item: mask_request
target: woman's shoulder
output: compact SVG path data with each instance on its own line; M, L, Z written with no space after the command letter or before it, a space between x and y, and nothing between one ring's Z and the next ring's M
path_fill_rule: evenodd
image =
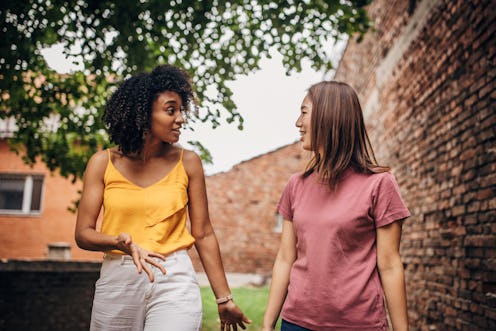
M106 149L95 152L88 161L96 165L100 165L104 164L106 165L109 159L109 154L112 153L112 149Z
M369 179L370 185L372 187L373 193L377 194L377 192L395 191L399 190L397 181L394 175L391 171L383 171L385 172L380 172L367 175Z
M87 164L86 171L85 170L86 173L91 172L92 175L96 175L99 174L103 175L107 166L109 158L109 149L104 149L106 150L102 150L98 151L91 156Z
M292 174L291 174L287 182L286 187L289 189L296 189L298 186L307 184L311 184L315 182L316 181L309 180L311 181L306 180L310 177L314 177L313 173L306 177L303 176L304 172L297 172Z
M396 182L394 175L389 171L367 172L359 171L355 169L350 169L343 174L341 181L344 185L349 186L351 185L357 189L370 189L375 190L378 188L386 186L386 187Z
M351 168L346 171L344 175L347 176L358 177L367 178L374 181L379 180L383 180L387 178L394 178L394 177L390 170L374 169L368 171L362 170L357 170L353 168Z
M180 158L182 158L182 162L185 169L188 174L189 175L197 173L199 173L203 174L203 168L201 159L199 155L195 152L191 150L185 149L181 147L176 147L179 151L181 154Z
M196 164L200 163L201 165L201 159L199 155L195 152L191 150L185 149L181 147L176 147L181 155L182 159L185 164Z
M295 182L300 181L304 179L303 176L303 172L294 172L296 173L292 173L287 181L292 183Z
M383 181L390 182L396 182L395 177L391 171L381 171L383 172L379 172L371 174L376 181L381 182L385 182Z

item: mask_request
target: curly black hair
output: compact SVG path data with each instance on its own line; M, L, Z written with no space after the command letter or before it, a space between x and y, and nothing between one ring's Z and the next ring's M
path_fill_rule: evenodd
M152 71L148 73L139 73L123 81L118 88L112 95L106 104L103 119L112 142L118 145L120 150L124 155L128 155L141 152L144 144L144 135L149 130L152 106L159 94L165 91L172 91L178 93L182 100L184 110L188 112L193 105L196 109L197 105L190 77L184 70L170 65L159 65Z

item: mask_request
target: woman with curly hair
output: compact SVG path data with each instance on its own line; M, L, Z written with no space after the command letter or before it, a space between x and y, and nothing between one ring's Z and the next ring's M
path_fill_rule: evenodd
M377 165L366 131L359 100L354 90L344 82L324 81L311 86L301 105L301 111L295 125L300 130L302 149L312 152L313 156L305 171L292 176L283 192L277 209L284 219L280 247L274 264L270 292L264 319L263 331L273 331L280 313L282 318L281 327L282 331L335 330L387 331L388 327L384 302L385 297L394 331L407 330L408 326L404 272L399 252L402 223L410 214L402 200L398 186L388 167Z
M157 66L151 73L138 74L124 81L112 95L106 106L104 118L111 139L117 146L94 154L89 161L85 172L82 196L79 205L75 235L78 246L87 250L105 252L99 279L96 284L91 321L91 330L200 330L202 321L202 307L199 286L187 250L195 245L217 300L222 330L231 330L250 322L233 301L225 275L218 245L209 217L204 175L200 158L194 152L186 150L177 145L186 112L196 105L190 78L183 70L169 65ZM101 230L97 231L97 219L103 205L103 218ZM187 227L188 215L190 220L190 232Z

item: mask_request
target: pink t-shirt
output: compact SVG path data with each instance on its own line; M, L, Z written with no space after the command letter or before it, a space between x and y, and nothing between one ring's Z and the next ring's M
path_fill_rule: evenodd
M288 291L281 315L283 319L306 328L314 330L387 330L387 320L383 300L384 296L376 264L376 228L410 216L409 212L401 198L398 186L393 175L389 173L371 174L362 174L348 169L335 191L331 191L326 183L319 182L315 173L304 179L298 173L291 177L276 209L286 219L292 221L297 239L297 257L291 269Z

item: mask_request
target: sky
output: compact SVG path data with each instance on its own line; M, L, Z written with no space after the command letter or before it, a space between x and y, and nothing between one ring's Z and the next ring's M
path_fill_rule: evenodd
M205 173L210 174L229 170L233 165L271 151L299 140L298 130L294 125L300 111L300 106L308 88L312 84L321 80L323 75L307 67L299 73L286 76L280 56L276 56L271 59L263 59L260 71L239 78L227 85L233 90L233 100L236 104L239 112L244 118L244 130L238 130L236 125L230 125L224 122L219 127L212 129L210 124L197 124L194 132L183 132L180 142L192 139L199 140L212 154L214 165L205 165Z
M237 164L295 142L300 138L295 123L300 111L300 106L308 88L314 83L321 81L325 75L310 68L309 63L304 63L301 72L286 76L282 63L282 56L274 51L271 59L261 59L261 69L248 75L242 76L227 84L233 91L233 101L237 104L238 112L244 117L244 130L238 130L236 125L221 121L221 125L213 130L210 123L202 123L198 121L192 125L195 131L183 130L179 143L186 148L191 148L186 142L190 140L199 140L210 152L213 159L213 164L205 164L204 168L207 175L228 171ZM63 57L61 47L55 46L42 51L49 65L54 69L60 72L68 72L76 68L70 62ZM336 46L332 56L336 62L345 47L343 43Z

